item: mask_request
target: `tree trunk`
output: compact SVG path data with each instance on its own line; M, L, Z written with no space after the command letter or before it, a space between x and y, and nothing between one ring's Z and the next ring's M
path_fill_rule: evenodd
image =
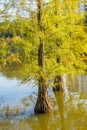
M56 76L55 76L54 80L54 84L53 91L64 91L64 85L63 81L62 76L58 75Z
M52 110L51 104L49 99L47 90L47 86L45 78L45 58L44 53L45 55L44 50L44 32L42 22L42 12L43 14L42 8L43 0L37 0L37 4L38 12L37 14L38 24L39 31L42 33L42 37L39 37L39 41L38 54L38 65L40 69L39 73L38 86L39 84L38 92L38 96L36 104L34 109L35 113L44 113L48 112Z
M55 76L54 79L54 84L53 91L64 91L64 84L62 76L59 74ZM58 56L56 62L59 63L60 63L60 58Z
M36 114L37 113L45 113L51 111L52 109L48 94L47 89L47 85L45 79L45 63L44 59L45 61L44 56L44 45L41 40L39 41L41 42L38 49L38 64L40 68L41 73L40 71L39 73L39 77L38 82L39 87L38 90L38 96L37 101L35 106L35 110L34 108Z

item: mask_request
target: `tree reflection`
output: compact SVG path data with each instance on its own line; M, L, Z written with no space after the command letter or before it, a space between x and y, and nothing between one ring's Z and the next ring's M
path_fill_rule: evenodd
M59 127L60 125L60 130L65 130L65 126L64 117L64 111L65 113L64 108L64 101L65 95L63 91L59 91L61 92L54 92L54 95L56 99L56 106L58 107L57 111L57 115L60 114L60 119L57 120L60 120L60 124ZM54 114L54 116L55 116L55 115Z
M41 130L50 130L50 121L52 117L52 113L47 113L45 114L37 115L38 120L40 127Z
M15 78L22 81L23 82L28 82L29 78L30 80L33 74L33 71L31 70L29 65L27 64L18 64L20 65L15 64L11 64L6 67L7 68L4 72L3 70L3 75L7 77L8 78Z
M76 130L78 129L82 129L86 130L87 124L87 110L86 112L87 104L86 99L83 100L79 94L78 95L74 95L74 93L70 94L70 93L67 95L62 92L57 92L55 93L54 94L54 95L56 99L54 102L54 111L53 116L54 120L53 118L51 124L52 124L52 128L53 127L60 130L72 129ZM55 119L55 123L54 121Z

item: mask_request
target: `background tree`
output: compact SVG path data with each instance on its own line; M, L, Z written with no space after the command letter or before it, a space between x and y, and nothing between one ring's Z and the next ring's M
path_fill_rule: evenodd
M55 78L54 83L54 90L59 90L63 83L62 82L62 78L61 76L65 73L69 74L70 73L74 74L77 73L82 73L82 71L86 69L86 66L84 60L85 59L87 58L84 56L84 49L82 49L83 51L81 51L81 47L82 48L85 48L86 32L85 34L83 22L84 18L79 12L78 9L79 11L78 5L79 1L70 1L72 0L66 1L59 1L54 0L50 1L52 2L50 6L51 8L51 12L50 12L52 20L50 21L51 23L51 27L53 35L51 33L51 38L49 38L52 43L52 48L51 54L53 51L53 58L56 59L57 63L56 65L55 63L53 67L57 69L53 69L54 71ZM74 4L74 9L73 7ZM51 68L52 70L52 65ZM73 71L68 71L71 70ZM51 61L53 61L52 59ZM84 38L81 38L82 37ZM75 49L77 50L74 50Z

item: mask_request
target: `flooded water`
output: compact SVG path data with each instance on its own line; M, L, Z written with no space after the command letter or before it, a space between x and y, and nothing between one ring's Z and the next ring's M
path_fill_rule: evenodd
M57 92L54 94L51 88L49 90L48 88L49 95L51 99L53 107L53 109L52 113L42 114L34 114L34 106L36 101L37 95L37 87L32 87L34 86L34 82L33 80L30 82L25 84L21 84L21 81L16 79L16 78L9 79L4 76L1 73L0 78L0 130L87 130L87 76L85 75L83 76L79 75L75 80L69 77L67 80L68 80L67 84L66 85L66 80L64 80L65 84L65 93Z

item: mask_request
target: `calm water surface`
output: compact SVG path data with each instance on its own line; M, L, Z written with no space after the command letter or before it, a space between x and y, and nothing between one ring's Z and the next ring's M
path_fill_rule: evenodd
M28 83L24 84L21 84L21 81L20 81L16 79L9 79L4 76L1 73L0 76L0 130L87 130L87 77L86 75L82 76L79 75L75 80L69 77L67 80L67 84L66 86L66 81L64 77L65 87L65 93L58 93L58 92L54 94L50 88L48 91L52 102L53 108L53 112L48 114L43 114L37 115L39 114L34 114L34 106L36 101L37 95L37 87L32 87L34 86L34 82L32 81Z

